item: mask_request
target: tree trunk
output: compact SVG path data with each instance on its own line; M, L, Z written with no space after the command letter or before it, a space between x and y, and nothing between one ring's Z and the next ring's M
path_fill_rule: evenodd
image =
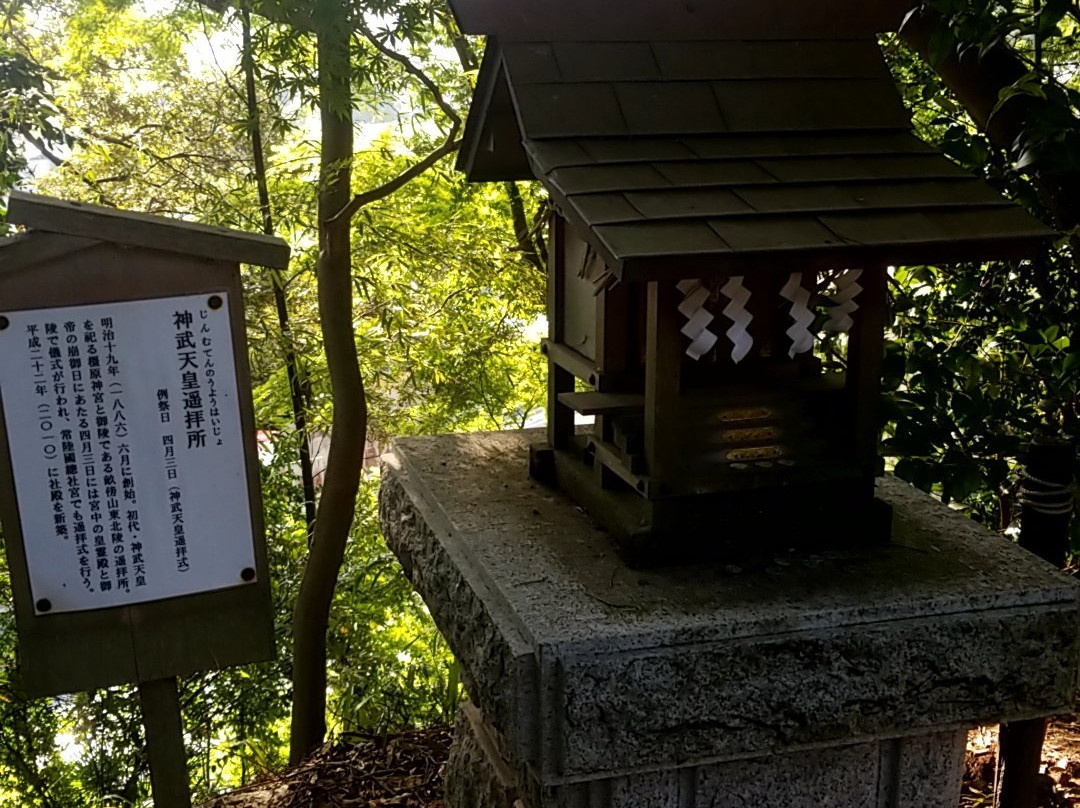
M359 371L352 321L350 217L337 215L350 204L353 139L350 70L350 32L342 5L332 0L316 4L315 14L319 20L317 39L322 134L319 203L320 252L317 266L320 319L332 391L333 412L330 450L308 563L301 584L294 613L293 701L289 759L294 764L321 745L325 737L326 679L326 635L331 603L353 517L363 460L367 418L365 394Z
M1029 72L1028 68L1006 43L999 42L987 48L980 56L980 47L963 48L962 56L954 49L934 67L944 83L966 109L979 128L986 133L992 143L1015 159L1015 144L1027 125L1035 98L1022 94L1014 95L997 110L1000 92L1012 85ZM1080 224L1080 184L1075 176L1066 176L1039 169L1033 177L1041 198L1053 216L1058 229L1070 230ZM932 64L930 45L935 30L948 24L938 13L924 9L911 15L900 32L904 41L924 59Z
M305 392L307 379L300 366L293 339L287 306L285 281L279 269L267 268L270 275L278 322L285 353L285 361L295 428L300 439L298 453L304 499L305 522L309 547L312 541L316 512L316 498L306 414L307 399ZM250 12L246 4L241 9L242 31L242 64L245 82L245 93L256 183L264 234L275 236L257 99L251 29Z

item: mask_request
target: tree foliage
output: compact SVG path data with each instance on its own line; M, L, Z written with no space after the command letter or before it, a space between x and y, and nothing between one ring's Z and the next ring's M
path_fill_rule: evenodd
M419 4L369 8L349 40L353 93L341 107L358 132L349 196L357 214L347 225L349 279L342 299L371 400L371 436L381 442L395 434L519 424L542 400L538 354L523 330L541 311L542 279L518 251L506 189L468 186L444 160L456 144L458 110L469 94L469 77L446 30L447 10ZM119 0L60 0L37 4L37 17L19 29L25 54L54 74L54 98L71 147L51 152L57 167L35 185L56 195L250 229L261 226L237 47L238 19L191 5L174 9ZM197 797L244 781L285 761L294 638L288 630L308 553L288 385L282 360L286 346L275 317L271 277L261 268L244 268L248 329L264 458L263 482L278 634L278 657L274 662L190 677L181 684L192 776ZM383 730L450 720L461 693L454 664L424 609L380 539L373 509L378 474L368 469L363 478L328 631L328 720L332 731ZM331 426L331 393L317 299L319 161L314 111L319 100L312 31L255 16L253 36L259 112L276 228L294 247L294 262L283 279L293 323L292 343L308 376L311 422L317 441ZM148 784L135 693L127 687L44 702L26 702L12 686L10 702L0 701L0 770L12 785L0 805L130 805L146 800ZM364 195L393 181L442 147L444 151L385 194ZM7 625L5 667L13 681L13 630ZM53 793L36 793L34 771Z
M58 111L52 101L50 81L53 76L50 71L37 62L28 54L9 42L10 30L7 37L0 38L0 228L4 214L3 197L28 170L26 144L35 144L42 149L48 149L62 144L66 139L58 123ZM7 28L12 28L22 15L22 0L8 0L0 5L0 11L7 20ZM0 25L0 37L4 36L4 26Z
M1076 8L1067 3L1025 4L936 0L914 13L900 36L887 42L887 51L920 133L962 166L980 175L1063 233L1053 246L1029 262L898 268L893 282L893 337L888 356L889 412L885 448L896 460L896 473L960 506L994 528L1009 529L1015 521L1018 468L1028 443L1036 436L1076 437L1080 421L1080 345L1076 343L1080 292L1080 264L1077 251L1080 222L1080 163L1076 158L1080 123L1076 68L1080 43Z

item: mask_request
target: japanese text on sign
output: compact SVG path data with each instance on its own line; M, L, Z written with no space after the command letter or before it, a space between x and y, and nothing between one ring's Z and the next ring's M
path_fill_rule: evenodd
M0 397L4 410L31 587L37 612L74 611L135 603L223 588L250 581L255 562L232 344L226 294L203 295L3 313L8 326L0 332Z

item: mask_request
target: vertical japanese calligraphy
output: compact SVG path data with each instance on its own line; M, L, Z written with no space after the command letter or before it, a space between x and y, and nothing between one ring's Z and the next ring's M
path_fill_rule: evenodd
M227 298L223 293L3 313L10 325L0 333L0 397L8 430L20 517L34 600L56 613L141 602L243 584L242 572L254 566L254 549Z

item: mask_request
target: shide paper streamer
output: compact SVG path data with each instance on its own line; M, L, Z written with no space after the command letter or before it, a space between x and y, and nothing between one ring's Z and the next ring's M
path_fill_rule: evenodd
M678 290L685 296L678 309L688 321L680 331L692 341L686 351L686 354L695 360L699 360L704 354L711 350L718 340L718 336L707 328L715 317L703 306L710 296L709 290L698 280L684 280L677 285Z
M718 335L708 328L716 318L705 306L711 295L709 288L699 279L686 279L676 285L683 297L677 309L687 320L680 332L691 341L684 353L696 361L713 349L718 341ZM803 273L791 273L779 295L791 303L789 314L793 324L785 331L791 342L788 354L792 358L813 349L815 337L810 328L815 318L811 305L814 295L803 286ZM745 307L752 295L743 284L743 276L732 276L719 291L730 300L723 312L733 323L725 333L732 344L731 359L738 364L749 354L754 342L747 328L754 317ZM832 303L824 330L828 333L847 333L853 325L852 313L859 308L855 298L863 291L858 281L863 270L853 269L843 271L834 281L835 293L829 297Z
M732 276L720 291L731 300L722 312L732 320L733 324L726 333L733 346L731 357L735 363L739 363L749 352L753 344L753 340L747 329L753 317L744 305L750 300L751 293L742 284L743 276Z
M814 315L810 308L811 295L802 285L802 273L792 273L780 293L782 297L792 302L790 313L793 323L786 331L787 336L793 341L789 351L789 357L793 358L797 354L804 353L812 349L814 342L814 336L808 328L814 319Z
M863 272L858 269L844 271L834 282L837 291L830 297L834 305L830 307L829 318L823 329L829 333L847 333L853 325L851 314L858 309L858 305L854 300L863 289L857 281Z
M678 308L687 321L680 331L692 341L684 353L697 361L717 344L718 336L707 328L715 318L705 307L711 292L699 279L688 279L679 283L677 287L684 297ZM753 342L747 328L753 317L745 307L751 293L742 285L743 276L736 276L730 278L720 291L731 300L722 312L734 323L725 333L733 345L731 357L737 364L750 352Z

